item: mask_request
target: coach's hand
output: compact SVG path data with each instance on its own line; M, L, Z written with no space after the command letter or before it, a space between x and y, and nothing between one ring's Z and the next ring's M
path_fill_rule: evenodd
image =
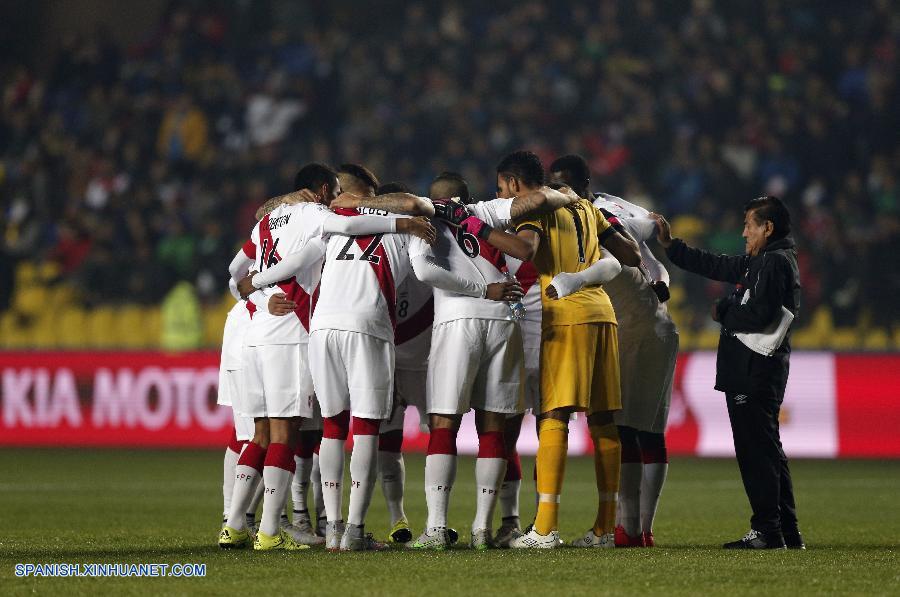
M454 226L459 226L471 215L468 210L465 204L458 200L458 198L452 198L450 199L437 199L433 201L435 212L435 217L443 220Z
M286 315L294 311L297 307L296 303L288 299L284 293L279 293L274 295L269 299L268 306L268 310L272 315L281 316Z
M242 299L246 300L256 289L252 284L252 279L256 272L250 272L250 274L242 279L237 283L237 289Z
M518 282L513 279L508 281L500 282L488 284L485 296L488 300L507 302L520 300L524 295L524 291Z
M553 277L545 292L549 298L554 299L562 298L580 290L584 285L584 281L583 277L577 274L562 272Z
M659 214L651 212L649 216L654 219L657 225L657 239L661 246L667 249L672 244L671 228L669 223L666 218Z
M344 192L334 199L328 206L333 209L337 208L350 209L355 209L359 207L363 197L348 192Z
M427 217L415 217L413 218L398 218L396 222L397 226L396 231L399 233L406 233L411 234L420 238L430 245L436 243L436 230Z

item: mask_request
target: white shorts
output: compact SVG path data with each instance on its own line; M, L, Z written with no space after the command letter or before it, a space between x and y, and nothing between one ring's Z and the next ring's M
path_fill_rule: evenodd
M288 418L293 417L312 417L314 400L306 344L277 344L279 345L244 346L244 389L240 402L245 403L238 407L239 414L251 417Z
M335 416L348 409L355 417L380 420L388 419L391 414L393 399L394 359L394 347L392 343L368 334L344 330L320 329L311 333L309 348L310 368L322 416L326 418Z
M622 409L616 412L614 416L617 425L632 427L638 430L655 433L663 433L666 427L670 405L675 366L679 344L679 339L677 334L660 338L652 333L634 337L619 338L619 357L621 377L622 401Z
M523 381L524 375L524 355L520 328L515 321L481 319L458 319L434 326L428 372L426 401L428 413L447 415L464 414L471 408L492 412L510 414L522 413L524 409Z
M428 419L425 406L425 399L427 376L427 369L415 370L395 369L394 378L394 403L391 417L383 422L380 429L381 433L397 430L403 430L404 426L405 413L408 406L416 406L419 415L420 425L428 426Z
M219 379L218 404L223 405L230 405L232 409L236 436L239 441L250 441L255 433L254 419L240 414L239 410L243 405L242 396L243 374L241 369L231 370L220 369ZM229 402L222 402L225 398Z

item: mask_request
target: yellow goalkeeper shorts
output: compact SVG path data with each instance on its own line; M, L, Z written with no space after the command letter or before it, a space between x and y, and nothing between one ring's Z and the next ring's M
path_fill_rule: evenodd
M567 407L590 413L621 409L621 394L617 331L617 325L610 323L588 323L588 324L548 326L542 330L541 353L541 413L555 409Z

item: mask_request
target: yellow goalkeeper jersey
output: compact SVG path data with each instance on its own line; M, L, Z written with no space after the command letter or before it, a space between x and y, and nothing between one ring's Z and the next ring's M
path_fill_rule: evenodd
M531 218L518 224L515 230L532 230L541 235L541 242L533 262L539 274L542 303L542 327L591 323L616 323L615 314L609 297L600 285L586 286L579 291L561 299L554 300L547 297L546 289L555 275L561 272L576 273L584 270L602 257L601 240L615 231L599 210L586 200L581 200L551 213Z

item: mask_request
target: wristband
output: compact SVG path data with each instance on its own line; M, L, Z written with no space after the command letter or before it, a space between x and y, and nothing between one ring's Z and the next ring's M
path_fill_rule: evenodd
M461 226L468 232L475 235L481 239L486 240L490 234L493 228L485 222L474 216L469 216L461 222Z

